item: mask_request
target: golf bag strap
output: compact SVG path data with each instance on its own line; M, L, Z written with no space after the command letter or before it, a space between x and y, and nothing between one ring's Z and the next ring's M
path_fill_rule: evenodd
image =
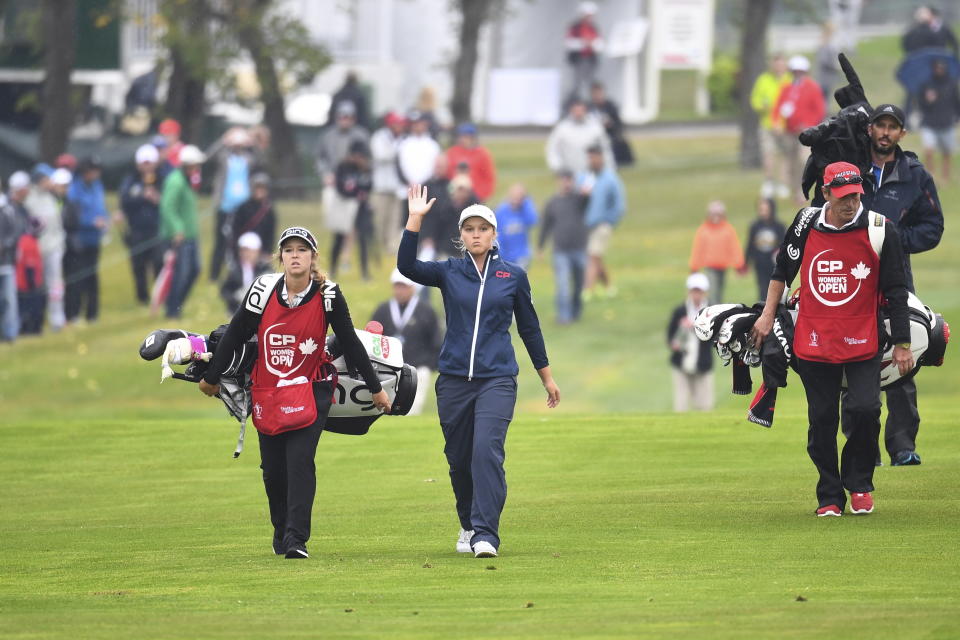
M886 218L881 214L871 211L868 214L869 218L868 223L868 234L871 246L875 253L879 258L885 237L885 228Z
M248 418L245 417L241 422L237 444L233 456L234 459L238 458L243 450L245 434L245 429Z
M276 287L278 283L283 277L283 273L270 273L258 277L252 284L244 297L243 305L247 310L257 314L262 315L271 294Z

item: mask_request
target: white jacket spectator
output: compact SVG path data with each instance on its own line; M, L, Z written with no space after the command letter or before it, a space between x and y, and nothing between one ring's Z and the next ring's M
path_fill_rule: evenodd
M570 105L568 115L553 128L546 143L546 159L548 167L555 173L561 171L568 171L576 175L587 170L587 149L597 144L602 148L605 166L611 167L615 166L610 143L602 124L598 119L588 114L587 105L579 100L574 100Z

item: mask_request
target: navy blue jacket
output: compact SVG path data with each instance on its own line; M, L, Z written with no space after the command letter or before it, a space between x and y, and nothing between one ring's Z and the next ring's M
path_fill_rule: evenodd
M903 249L908 291L915 291L909 255L932 249L938 245L942 236L944 224L942 209L933 179L915 155L897 148L894 160L886 163L881 176L880 186L876 184L875 177L869 166L862 170L864 191L862 203L865 210L872 210L885 216L896 225Z
M509 333L512 318L516 316L518 332L536 369L541 369L549 364L539 323L533 304L527 274L517 265L503 261L496 252L496 248L488 254L483 280L470 256L425 262L416 259L419 233L404 230L398 253L397 266L402 274L421 285L439 287L443 299L447 329L439 356L438 369L440 373L471 378L486 378L517 375L519 371ZM479 314L477 308L478 298L480 302Z

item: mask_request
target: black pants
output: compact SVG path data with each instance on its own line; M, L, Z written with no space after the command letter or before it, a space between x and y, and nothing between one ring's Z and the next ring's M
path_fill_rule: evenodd
M66 321L74 321L79 317L82 305L86 304L86 320L93 321L97 319L99 310L99 291L98 268L100 249L99 245L94 247L68 248L64 256L64 266L65 294L64 302Z
M836 364L797 359L797 370L804 385L807 398L809 426L807 451L819 472L817 491L819 506L836 505L842 509L846 503L845 489L850 492L870 492L874 490L872 480L879 448L877 440L880 428L879 372L880 368L879 356L864 361ZM841 381L845 373L847 384L844 410L850 421L845 426L847 439L840 456L839 466L837 458L837 435L839 424Z
M896 386L885 391L888 411L884 429L885 448L889 455L891 460L901 451L915 451L920 419L917 403L917 391L915 379L911 377ZM842 423L844 433L848 433L850 418L846 409L846 393L843 399ZM879 451L877 461L880 462Z
M232 228L233 214L217 209L214 231L214 245L210 264L209 277L210 281L219 281L221 271L230 248L231 257L233 254L230 244L232 240Z
M149 272L149 281L154 281L163 265L163 254L160 248L158 239L140 239L132 238L130 242L130 260L135 283L136 294L138 302L146 305L150 300L150 286L148 280L148 270Z
M274 537L283 540L282 549L288 549L298 544L305 545L310 538L312 511L316 490L315 452L332 399L332 390L329 383L314 383L314 395L317 402L318 420L308 427L270 436L258 432L264 485L268 499L271 522L274 528Z

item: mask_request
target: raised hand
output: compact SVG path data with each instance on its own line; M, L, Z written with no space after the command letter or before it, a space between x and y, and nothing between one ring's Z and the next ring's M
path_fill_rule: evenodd
M410 216L422 216L429 212L436 200L434 197L427 202L427 188L422 185L412 185L408 190L408 208Z

